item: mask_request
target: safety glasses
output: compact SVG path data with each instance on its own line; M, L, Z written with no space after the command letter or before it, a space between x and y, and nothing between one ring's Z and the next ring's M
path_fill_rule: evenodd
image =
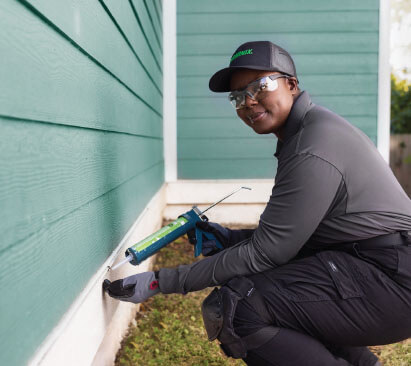
M230 92L228 98L236 110L241 109L245 107L246 96L247 96L254 100L258 100L262 99L267 91L275 91L278 87L278 78L287 78L290 76L279 74L272 74L274 75L265 76L250 83L243 89Z

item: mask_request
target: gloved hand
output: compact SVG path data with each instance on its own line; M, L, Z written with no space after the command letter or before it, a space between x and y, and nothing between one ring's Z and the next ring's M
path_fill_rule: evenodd
M199 221L196 225L198 228L206 232L212 233L221 244L225 248L229 247L230 230L216 223L205 221ZM202 249L202 254L205 256L211 256L219 252L224 249L218 248L215 240L203 240ZM196 242L195 230L190 230L187 234L190 243L195 245L197 241Z
M103 290L108 293L112 297L124 301L136 303L142 303L150 297L160 292L158 281L155 277L155 273L151 271L137 274L121 279L112 282L107 279L103 281Z

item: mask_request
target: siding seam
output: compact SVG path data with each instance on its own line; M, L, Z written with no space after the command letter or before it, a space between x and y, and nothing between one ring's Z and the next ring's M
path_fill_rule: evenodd
M180 36L192 36L196 35L207 36L216 36L227 35L238 36L242 34L237 32L233 33L234 32L213 32L215 33L207 32L196 33L182 32L178 32L177 35ZM364 33L368 33L372 34L373 33L378 32L378 28L375 28L371 30L343 30L331 31L327 31L327 34L331 34ZM321 32L315 31L290 31L286 34L318 34ZM263 35L267 35L267 32L248 32L243 35L257 35L261 34ZM271 34L275 35L278 34L274 32Z
M293 55L331 55L352 54L364 55L373 54L378 54L378 52L365 51L365 52L342 51L342 52L317 53L313 52L314 53L305 52L299 53L301 52L293 52ZM198 53L194 54L184 53L179 53L178 56L189 57L193 57L193 56L197 57L212 56L219 56L217 57L225 56L229 57L229 55L225 53ZM376 33L374 32L369 32L372 33ZM359 32L354 32L357 33Z
M359 75L373 75L377 77L378 73L365 73L363 72L346 74L348 73L336 73L338 72L330 74L331 73L306 73L308 74L302 73L298 73L298 77L305 76L303 77L312 76L316 76L320 75L325 76L344 75L344 76ZM185 75L180 73L178 77L178 79L192 78L208 78L211 76L208 74L197 74L189 75L191 74Z
M178 12L177 15L196 15L217 14L236 14L234 15L243 14L251 15L260 14L271 14L269 13L276 14L280 13L282 14L287 13L291 14L298 13L296 14L319 13L350 13L359 12L357 13L365 12L369 13L371 12L378 13L378 8L371 9L353 9L355 10L350 9L330 10L299 10L287 11L281 10L257 11L252 12L246 11L238 12L232 11L234 12L228 11L221 11L215 12L211 11L203 12Z
M348 94L318 94L310 93L310 96L321 97L330 97L334 96L338 97L349 96L353 96L353 95L357 97L362 96L374 96L376 95L372 93L368 93L354 94L356 93ZM212 99L216 100L221 99L227 99L223 96L215 96L217 97L206 95L200 95L196 96L178 96L178 99L185 99L190 100L199 99L203 100L204 99Z
M77 125L61 123L32 119L0 114L0 118L7 120L11 120L21 122L35 123L42 124L52 125L67 128L73 128L89 130L105 133L106 132L118 134L121 134L145 138L159 140L163 140L163 137L151 136L152 135L135 134L127 132L111 130L106 128L102 129L90 127L81 126Z

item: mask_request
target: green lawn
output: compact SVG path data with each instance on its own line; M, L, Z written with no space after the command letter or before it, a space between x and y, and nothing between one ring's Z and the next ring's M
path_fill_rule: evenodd
M117 355L115 365L119 366L144 365L142 366L159 365L169 366L176 365L186 366L199 365L246 365L240 360L228 359L222 354L216 342L209 342L203 326L200 307L202 301L209 293L210 289L203 290L185 295L157 295L141 305L140 311L137 315L136 326L131 324L127 337L122 341L122 346ZM193 261L193 247L184 239L179 239L164 249L158 254L154 268L169 267L177 266L178 264L189 263ZM411 366L411 340L392 345L371 348L379 356L384 366Z

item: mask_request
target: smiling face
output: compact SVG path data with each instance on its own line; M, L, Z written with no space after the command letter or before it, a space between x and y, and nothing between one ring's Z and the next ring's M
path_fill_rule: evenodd
M280 78L276 80L278 83L278 88L273 91L261 92L257 99L259 100L254 100L247 96L245 103L245 107L237 110L237 115L258 134L263 134L274 133L281 141L281 132L287 119L294 101L300 92L298 88L297 80L293 77L288 78ZM242 89L251 82L268 75L281 74L277 72L245 69L241 69L233 73L231 77L230 86L231 91Z

